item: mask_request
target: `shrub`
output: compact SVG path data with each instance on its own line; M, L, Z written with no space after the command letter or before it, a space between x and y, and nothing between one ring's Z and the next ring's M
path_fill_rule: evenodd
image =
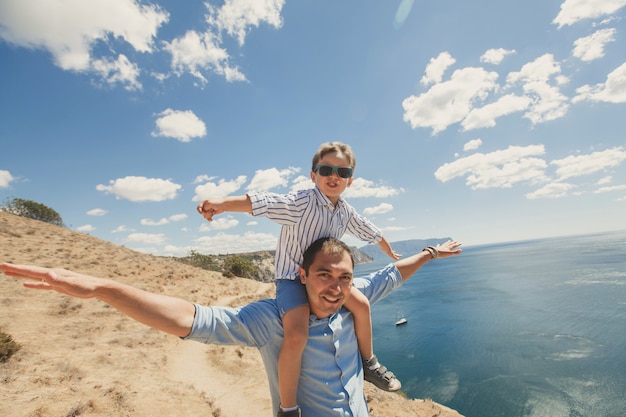
M7 199L3 208L7 212L24 217L45 222L48 223L59 226L64 227L63 221L60 215L54 210L40 203L31 200L27 200L19 198L14 198L10 199Z
M0 363L6 362L11 356L21 349L21 345L14 341L10 335L0 330Z
M239 277L250 278L255 278L257 271L254 265L250 260L240 256L233 256L235 255L227 257L224 261L224 275L228 276L227 273L230 273L234 275Z

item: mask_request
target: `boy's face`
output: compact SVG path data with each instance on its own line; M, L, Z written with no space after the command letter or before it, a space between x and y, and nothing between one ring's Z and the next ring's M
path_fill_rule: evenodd
M353 177L347 178L342 178L335 171L329 176L322 176L317 172L311 172L311 179L321 191L325 195L335 204L336 204L342 193L353 183ZM328 165L334 167L350 167L349 161L340 153L333 152L325 155L318 163L320 165Z
M329 254L322 250L316 254L307 274L303 268L299 268L301 282L305 285L309 302L311 313L320 319L329 317L340 309L349 298L353 279L353 271L352 260L348 252L343 252L340 254Z

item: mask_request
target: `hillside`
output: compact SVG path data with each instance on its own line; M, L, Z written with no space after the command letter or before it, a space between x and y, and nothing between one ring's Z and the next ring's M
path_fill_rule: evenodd
M233 417L247 415L272 416L266 377L257 349L234 346L210 346L192 342L184 342L136 323L98 301L74 299L59 294L25 289L17 280L0 275L0 328L22 346L20 351L0 366L2 385L1 417L139 416L145 417L196 416ZM199 303L217 305L239 305L274 294L274 284L239 278L225 279L221 274L192 267L170 259L145 255L90 236L48 224L0 212L0 262L32 263L44 266L60 266L86 273L110 277L148 290L182 297ZM425 417L440 416L459 417L458 413L428 400L409 400L397 394L383 392L365 384L372 417Z

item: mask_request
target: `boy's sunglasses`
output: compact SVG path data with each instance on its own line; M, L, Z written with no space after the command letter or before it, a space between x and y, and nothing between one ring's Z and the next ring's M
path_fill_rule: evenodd
M324 177L332 176L335 171L339 177L346 179L352 177L353 171L352 167L337 167L326 165L318 165L315 170L319 175Z

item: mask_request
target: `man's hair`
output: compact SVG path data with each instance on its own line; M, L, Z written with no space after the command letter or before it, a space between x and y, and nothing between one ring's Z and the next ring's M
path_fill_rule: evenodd
M335 153L339 154L343 156L349 161L350 167L354 170L356 166L356 159L354 154L350 146L346 144L339 142L328 142L322 144L314 156L312 160L312 171L314 171L322 158L326 155L331 153Z
M346 252L350 255L352 266L353 268L355 264L354 257L349 246L340 240L332 237L324 237L316 240L304 251L303 258L302 267L307 275L308 275L310 268L314 261L316 256L319 252L323 252L329 255L340 255Z

